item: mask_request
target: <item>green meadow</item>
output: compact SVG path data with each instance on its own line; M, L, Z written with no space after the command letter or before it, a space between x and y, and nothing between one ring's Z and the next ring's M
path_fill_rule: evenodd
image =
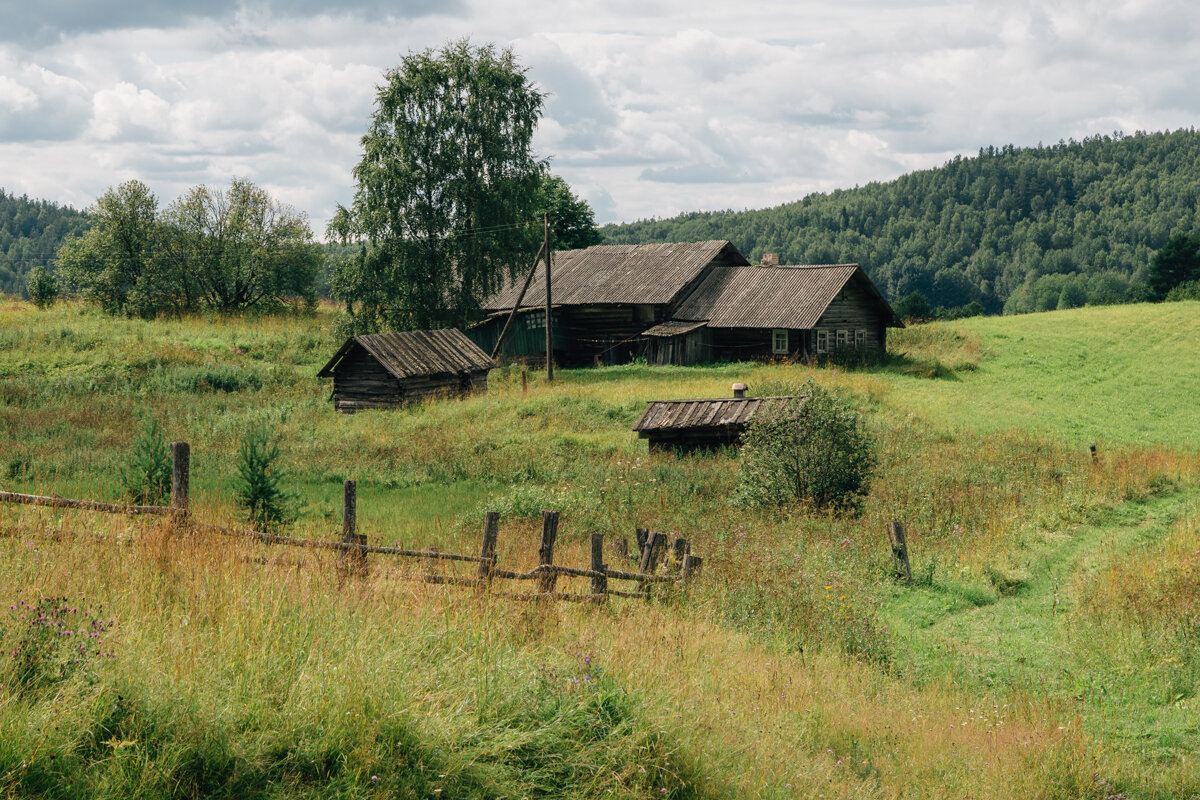
M562 512L557 562L586 565L589 532L632 539L634 526L680 533L706 563L690 589L596 607L525 603L409 580L425 566L374 557L366 580L339 578L334 556L176 530L165 522L0 504L0 788L11 797L539 797L1168 798L1200 795L1200 698L1200 378L1198 303L1127 306L933 324L892 332L890 362L861 370L780 363L655 369L642 365L561 371L552 385L515 365L492 372L487 394L384 412L336 415L316 372L337 347L328 315L123 320L68 303L43 312L11 299L0 304L0 489L115 501L136 434L149 419L192 447L194 509L204 519L243 525L235 500L238 443L250 424L267 422L280 438L297 536L332 538L339 528L342 480L357 479L359 528L373 542L475 553L485 510L501 511L500 566L515 569L535 564L541 508ZM725 396L734 380L765 394L785 392L810 378L844 392L867 417L881 464L860 516L838 518L807 507L759 510L734 507L737 454L651 455L630 429L649 399ZM888 520L904 522L913 555L914 585L895 581L884 529ZM55 640L29 621L48 615L72 633ZM69 650L79 629L96 633L83 652ZM586 591L584 579L563 579L564 589Z

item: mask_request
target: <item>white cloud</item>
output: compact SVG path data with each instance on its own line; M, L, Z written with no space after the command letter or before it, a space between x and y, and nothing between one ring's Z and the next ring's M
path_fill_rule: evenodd
M249 176L313 217L315 229L353 193L351 173L381 75L409 50L436 47L457 36L511 45L548 97L536 147L606 220L669 215L686 209L772 206L817 191L881 180L992 144L1029 145L1104 132L1189 126L1200 113L1200 10L1179 0L1022 0L1013 3L862 0L760 2L733 10L728 4L679 0L582 5L537 0L521 3L472 0L449 6L423 0L392 7L369 0L331 11L327 5L245 2L123 5L108 15L88 12L70 19L54 10L66 0L51 0L7 15L10 45L0 44L0 171L11 189L84 206L108 186L140 176L167 201L197 182L224 184L234 175Z

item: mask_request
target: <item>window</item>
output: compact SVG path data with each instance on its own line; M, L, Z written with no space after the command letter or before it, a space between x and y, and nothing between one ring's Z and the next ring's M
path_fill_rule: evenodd
M848 336L849 332L846 330L837 330L837 345L838 349L845 349L848 344Z
M773 329L772 334L772 352L775 354L787 354L789 351L789 338L787 329Z
M828 351L828 332L823 330L818 330L816 333L816 352L820 354L827 353Z
M854 345L856 349L861 350L865 349L865 330L855 330L854 339Z
M537 330L544 329L545 325L545 310L527 312L525 315L525 326L527 330Z

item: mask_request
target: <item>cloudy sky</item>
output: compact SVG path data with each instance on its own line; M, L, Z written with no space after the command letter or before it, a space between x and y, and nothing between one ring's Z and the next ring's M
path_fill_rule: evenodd
M1031 145L1104 133L1191 127L1200 119L1200 6L1188 0L776 1L737 4L710 0L615 0L594 4L563 0L347 0L337 5L309 0L123 0L0 0L0 189L86 208L107 187L138 177L166 203L196 183L225 184L234 176L246 176L309 215L319 235L335 206L353 196L352 171L382 73L408 53L462 37L510 46L548 97L537 140L538 154L592 203L601 221L631 220L689 210L768 207L815 192L884 180L995 144Z

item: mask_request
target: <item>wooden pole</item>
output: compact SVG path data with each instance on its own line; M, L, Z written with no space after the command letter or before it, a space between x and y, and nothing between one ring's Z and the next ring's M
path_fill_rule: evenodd
M484 560L480 562L478 570L478 577L490 580L495 569L496 561L496 549L498 536L499 512L489 511L485 515L485 527L481 555Z
M643 559L649 536L648 530L643 528L635 528L635 541L638 555L637 558L639 566Z
M536 272L538 264L542 257L543 249L546 245L543 243L534 260L533 265L527 277L493 349L491 357L494 361L500 352L501 346L517 313Z
M622 563L627 562L629 558L628 547L628 542L624 537L613 540L612 549L618 558Z
M685 556L682 568L681 576L686 583L688 581L699 572L703 563L703 559L692 555L690 552Z
M908 549L902 525L897 521L888 522L887 529L896 568L896 576L904 579L907 584L912 584L912 575Z
M559 513L555 511L542 510L543 524L542 538L539 550L539 565L553 565L553 554L559 517ZM554 593L556 586L557 576L552 573L539 575L539 592L545 594Z
M175 514L182 517L187 515L189 504L190 480L190 445L186 442L171 442L170 447L172 463L171 497L170 504Z
M603 597L607 591L607 565L603 561L603 543L604 535L600 533L592 533L590 539L591 552L590 567L591 571L603 574L597 576L593 576L591 580L591 590L593 595Z
M673 568L678 571L682 569L683 562L689 550L689 546L687 540L681 537L677 537L672 543L673 561Z
M356 480L344 480L343 507L343 521L341 541L346 544L366 546L367 542L367 536L357 534L356 525ZM341 550L339 560L346 569L356 575L363 576L367 575L367 556L365 550L356 547Z
M554 380L552 328L553 330L552 308L551 267L550 230L548 219L548 214L544 214L544 239L543 248L545 256L545 315L546 347L546 374L548 383Z
M648 539L642 554L639 571L646 574L652 574L656 568L658 559L661 552L666 548L667 538L664 533L653 533Z

